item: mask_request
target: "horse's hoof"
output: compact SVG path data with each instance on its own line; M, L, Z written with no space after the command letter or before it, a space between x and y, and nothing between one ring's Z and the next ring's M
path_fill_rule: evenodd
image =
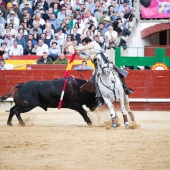
M87 122L87 125L92 126L92 122L90 121L91 122Z
M129 123L127 122L125 122L125 127L128 127L129 125Z
M112 124L111 127L112 129L116 129L116 124Z

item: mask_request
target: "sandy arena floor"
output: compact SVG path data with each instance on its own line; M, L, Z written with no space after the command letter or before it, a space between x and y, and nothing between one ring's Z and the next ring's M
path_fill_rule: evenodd
M6 122L9 114L3 110L0 111L0 170L170 170L170 112L150 111L138 111L132 112L135 114L137 125L135 129L125 129L123 124L122 115L118 112L121 124L121 126L114 130L108 128L110 117L108 112L103 110L98 110L93 113L88 111L90 119L94 122L92 127L87 126L82 117L77 113L71 110L66 109L62 109L59 111L56 109L50 109L46 112L38 108L26 114L20 114L26 123L26 127L20 127L14 115L13 121L13 127L7 127Z

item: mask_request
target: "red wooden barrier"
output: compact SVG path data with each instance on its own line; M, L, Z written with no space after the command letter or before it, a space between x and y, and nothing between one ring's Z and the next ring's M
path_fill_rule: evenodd
M130 69L128 78L126 79L127 85L131 87L134 91L135 92L133 94L128 97L132 98L163 98L170 99L170 70L164 71L155 71L147 70L143 71L137 70L131 70ZM14 71L6 70L1 70L0 73L0 96L10 91L12 87L21 82L25 82L33 80L50 80L56 78L54 77L62 78L66 70L18 70ZM133 110L170 110L170 103L146 103L136 102L132 104L131 105ZM81 78L82 75L85 79L89 79L92 74L92 71L79 71L71 70L70 73L76 77Z

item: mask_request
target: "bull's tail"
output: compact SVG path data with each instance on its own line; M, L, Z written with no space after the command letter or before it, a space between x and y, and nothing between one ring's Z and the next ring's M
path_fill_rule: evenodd
M15 86L11 89L10 93L8 93L2 96L0 96L0 101L4 101L5 100L11 96L12 96L12 94L16 87L17 88L21 87L21 86L25 83L19 83L19 84Z

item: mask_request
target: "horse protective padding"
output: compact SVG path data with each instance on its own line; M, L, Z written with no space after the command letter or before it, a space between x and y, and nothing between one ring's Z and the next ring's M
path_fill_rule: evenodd
M85 84L80 87L80 91L81 91L85 90L90 92L94 92L94 88L95 90L94 85L95 81L94 78L95 80L95 75L92 75L92 76Z

